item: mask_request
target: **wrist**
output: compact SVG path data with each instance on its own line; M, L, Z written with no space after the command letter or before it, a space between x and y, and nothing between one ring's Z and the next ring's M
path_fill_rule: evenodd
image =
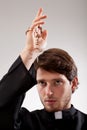
M21 53L20 52L20 56L24 64L27 69L28 70L29 70L31 66L34 62L36 58L41 52L37 50L34 50L30 51L32 50L23 49Z
M23 50L20 54L20 56L26 68L29 69L33 63L35 59L34 55L32 54L34 53L28 50Z

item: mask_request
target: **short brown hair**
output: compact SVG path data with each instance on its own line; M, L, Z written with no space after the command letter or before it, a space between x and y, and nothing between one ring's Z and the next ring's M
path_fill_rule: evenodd
M78 76L77 75L77 68L73 59L67 52L61 49L57 48L52 48L50 49L49 49L45 51L40 55L38 56L34 63L35 70L37 71L38 68L41 68L47 70L45 71L53 72L57 72L61 74L64 74L70 82L71 81L75 78L74 77Z

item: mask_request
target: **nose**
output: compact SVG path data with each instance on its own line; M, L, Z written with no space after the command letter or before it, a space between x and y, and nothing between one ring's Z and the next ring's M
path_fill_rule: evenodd
M53 91L52 86L48 85L47 86L45 91L47 96L52 96L53 95Z

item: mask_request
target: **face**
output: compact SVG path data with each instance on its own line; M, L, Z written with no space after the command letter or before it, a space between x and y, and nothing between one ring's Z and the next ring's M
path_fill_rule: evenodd
M40 98L41 101L44 106L45 109L50 112L53 111L57 111L70 108L71 104L70 102L72 93L73 85L74 87L73 82L71 82L65 77L66 76L55 72L49 72L43 69L39 68L37 71L37 87Z

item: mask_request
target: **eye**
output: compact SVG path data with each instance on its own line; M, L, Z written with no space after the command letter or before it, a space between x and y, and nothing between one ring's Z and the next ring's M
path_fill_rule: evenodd
M37 84L41 86L46 86L48 84L44 81L37 81Z
M60 80L55 80L54 84L56 85L54 86L60 86L64 83Z

